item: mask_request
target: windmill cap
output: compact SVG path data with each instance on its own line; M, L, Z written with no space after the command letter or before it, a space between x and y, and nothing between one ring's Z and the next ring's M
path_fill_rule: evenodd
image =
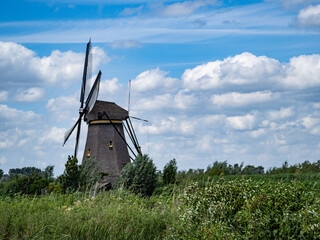
M121 121L125 120L129 117L128 115L128 111L119 106L113 102L101 101L97 100L91 112L86 115L87 121L100 120L108 120L108 119L105 115L101 114L103 111L108 115L111 120L121 120Z

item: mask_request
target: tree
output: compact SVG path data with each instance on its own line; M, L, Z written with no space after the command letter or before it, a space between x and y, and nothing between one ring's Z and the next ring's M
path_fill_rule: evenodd
M39 174L41 173L41 169L33 167L25 167L21 168L9 169L9 173L8 171L10 178L11 178L16 175L30 175L35 174L33 173Z
M143 196L151 196L156 187L157 183L157 177L156 168L151 158L148 157L148 155L143 155L139 154L136 158L134 162L127 164L122 170L118 181L118 185L122 186L127 189L136 194Z
M163 172L163 183L166 185L170 184L174 184L176 180L177 168L176 160L175 159L171 159L164 167Z
M80 179L80 175L81 173L79 165L78 167L78 162L77 158L72 156L68 156L68 160L66 164L65 165L65 170L63 174L59 179L62 184L62 187L64 191L69 190L75 190L79 187Z
M0 179L1 179L4 173L4 172L1 168L0 170Z
M45 169L42 173L42 175L45 179L50 181L54 179L53 178L54 174L53 175L54 166L50 165L45 168Z

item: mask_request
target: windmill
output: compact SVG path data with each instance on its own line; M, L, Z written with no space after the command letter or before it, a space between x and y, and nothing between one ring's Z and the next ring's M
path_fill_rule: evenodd
M135 158L136 154L129 145L125 139L124 130L125 129L137 153L142 153L130 119L128 111L122 108L113 102L101 101L97 100L101 75L101 70L98 74L90 91L89 92L87 81L90 69L91 49L91 41L89 41L87 45L86 52L83 75L80 98L79 118L70 130L65 133L63 146L77 127L74 155L76 158L78 149L82 118L88 125L88 130L84 153L82 162L85 163L86 159L91 157L98 168L99 168L100 172L107 173L103 180L103 182L113 183L118 178L123 167L134 158L129 155L128 148ZM127 125L123 124L124 121Z

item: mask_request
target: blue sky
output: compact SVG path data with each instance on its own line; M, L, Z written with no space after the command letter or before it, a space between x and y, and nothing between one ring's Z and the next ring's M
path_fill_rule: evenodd
M76 120L79 103L79 94L86 42L91 38L93 45L93 76L100 68L102 72L101 90L98 99L114 102L127 109L128 93L128 81L132 79L131 115L149 119L149 124L133 121L144 153L149 154L160 170L171 158L176 158L180 169L205 168L216 160L257 165L266 167L279 166L287 160L291 165L306 160L315 161L320 159L320 31L320 1L308 0L271 0L259 1L211 0L185 1L163 0L156 1L140 0L111 1L107 0L53 0L49 1L31 0L3 0L0 12L0 142L0 168L6 172L11 168L29 166L44 167L55 164L55 175L62 174L67 156L73 153L74 137L62 148L63 136ZM84 126L79 151L81 157L85 143L86 130Z

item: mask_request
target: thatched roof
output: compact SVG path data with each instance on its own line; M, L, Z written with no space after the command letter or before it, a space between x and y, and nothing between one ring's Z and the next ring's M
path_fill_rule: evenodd
M86 119L87 117L88 121L97 120L107 120L107 118L104 114L104 116L100 116L103 115L98 113L100 112L101 114L104 110L111 120L124 120L128 118L128 111L122 108L113 102L99 101L97 100L93 108L89 114L86 114Z

